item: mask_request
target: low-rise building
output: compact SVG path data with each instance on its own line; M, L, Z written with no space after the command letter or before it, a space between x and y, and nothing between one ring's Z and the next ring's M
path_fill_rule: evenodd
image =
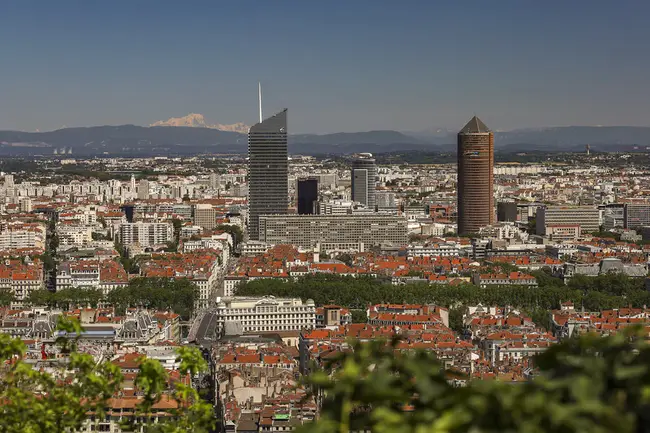
M432 326L436 324L441 324L448 328L449 324L449 314L448 309L437 306L410 304L378 304L369 307L367 311L368 323L372 325L383 326L427 325Z
M512 285L517 285L533 287L537 287L537 282L534 276L520 272L509 272L511 273L485 274L474 274L473 279L473 283L483 288L489 286Z
M648 275L648 263L624 263L621 259L613 257L607 257L596 263L565 263L564 266L557 269L554 275L560 278L566 283L575 275L581 275L594 277L611 273L622 273L631 277L644 278Z
M222 270L223 259L219 250L202 250L189 253L175 254L155 254L140 264L140 271L142 276L149 277L178 278L186 278L198 287L198 298L195 305L197 309L208 308L211 299L216 297Z
M590 311L575 310L573 302L566 302L561 305L561 310L555 310L550 312L551 324L551 329L554 335L560 339L570 338L585 333L597 333L604 336L615 334L628 326L640 325L645 326L647 331L650 324L650 309L644 308L625 308L597 311Z
M337 327L341 325L347 325L352 323L352 315L350 310L336 305L323 305L325 306L316 308L316 316L315 323L317 328L333 327Z
M56 283L57 290L73 287L100 289L105 296L116 288L128 285L128 275L121 263L115 260L85 259L87 260L67 261L60 263L57 270Z
M24 305L30 294L34 291L40 290L45 288L43 265L39 259L32 260L7 259L0 263L0 290L4 289L10 291L15 298L11 306L19 308Z
M447 243L433 243L421 245L409 245L407 248L407 255L409 258L414 257L452 257L459 256L460 252L460 249L457 243L453 242Z

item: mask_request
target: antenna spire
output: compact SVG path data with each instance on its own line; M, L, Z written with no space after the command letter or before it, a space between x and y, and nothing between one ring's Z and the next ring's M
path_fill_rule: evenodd
M262 99L261 82L258 82L258 86L259 106L259 123L262 123L263 121L262 108Z

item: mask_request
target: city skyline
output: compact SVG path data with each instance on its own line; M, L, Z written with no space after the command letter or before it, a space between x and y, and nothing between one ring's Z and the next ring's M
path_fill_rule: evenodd
M118 1L109 5L73 2L57 5L35 1L5 4L0 19L0 37L13 42L0 48L6 62L0 82L0 94L5 102L0 109L0 130L46 131L62 127L129 124L143 125L196 112L219 124L252 123L257 119L256 84L260 79L265 89L265 110L293 107L292 130L297 133L351 132L383 129L418 131L430 128L459 129L469 113L478 112L495 131L529 127L580 125L646 126L649 93L643 72L649 61L639 54L650 31L643 22L650 5L632 1L622 8L605 1L548 2L523 6L515 2L501 2L486 9L477 3L441 5L415 1L407 8L388 2L357 2L342 9L326 5L269 5L249 1L225 6L199 1L190 9L174 3L134 4ZM278 39L277 49L267 50L263 41L271 34ZM250 17L265 17L258 26L250 27ZM459 16L468 25L458 32Z

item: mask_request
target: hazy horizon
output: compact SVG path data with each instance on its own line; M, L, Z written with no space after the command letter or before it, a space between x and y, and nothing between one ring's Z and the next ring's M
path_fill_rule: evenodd
M407 135L411 134L416 135L427 135L427 133L433 134L436 129L454 134L461 128L428 128L419 130L398 130L382 129L319 132L304 131L298 132L290 132L290 135L299 135L308 134L323 135L339 133L352 133L382 131L394 131L403 133ZM609 127L632 128L650 128L650 120L647 125L553 125L534 127L526 127L524 126L511 129L504 129L492 130L496 133L503 132L530 131L545 129L561 128L580 127L608 128ZM33 130L23 130L7 128L0 131L12 131L34 133L40 133L51 132L63 129L72 128L108 127L123 126L154 127L166 126L183 127L174 125L140 125L133 123L125 123L121 124L108 124L86 125L66 125L48 130L41 129ZM273 113L268 113L270 117Z

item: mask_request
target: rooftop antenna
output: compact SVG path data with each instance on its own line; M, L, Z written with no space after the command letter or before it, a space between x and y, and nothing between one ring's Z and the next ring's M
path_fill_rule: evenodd
M262 123L263 121L262 108L262 99L261 82L258 82L258 86L259 106L259 123Z

